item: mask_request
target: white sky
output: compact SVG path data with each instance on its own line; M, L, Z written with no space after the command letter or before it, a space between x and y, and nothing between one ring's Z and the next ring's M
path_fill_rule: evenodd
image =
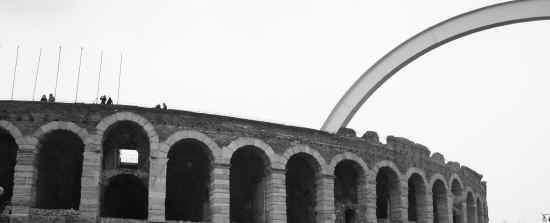
M85 47L79 97L80 102L91 102L95 99L99 53L101 48L105 51L101 92L116 97L116 89L119 53L123 51L125 56L120 103L149 106L165 102L172 108L231 115L319 129L332 108L350 85L374 62L398 44L425 28L452 16L499 1L481 0L444 1L438 0L409 1L405 0L368 1L364 0L234 0L197 0L117 1L49 0L0 0L0 98L9 99L16 45L21 44L21 57L14 96L18 99L31 99L35 65L40 46L44 48L36 97L54 91L57 45L63 45L63 58L57 100L74 101L79 46ZM432 152L442 152L448 160L456 160L480 172L488 182L488 202L491 222L541 222L541 213L550 212L549 179L547 160L550 156L550 109L548 105L549 83L550 22L542 21L498 28L465 37L430 52L396 74L369 99L350 124L360 135L366 130L375 130L383 137L390 134L405 137L428 146Z

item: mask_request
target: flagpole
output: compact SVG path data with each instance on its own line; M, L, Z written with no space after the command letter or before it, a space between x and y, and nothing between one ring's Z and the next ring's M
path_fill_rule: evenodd
M35 98L35 95L37 83L39 72L40 65L42 52L42 50L44 49L40 48L37 64L35 76L35 78L33 90L33 95L32 99L34 102Z
M83 47L80 47L80 55L78 68L77 75L76 89L75 98L75 103L77 102L78 98L79 86L79 82L81 70L82 59L83 51Z
M118 83L117 98L116 104L119 104L120 88L121 82L120 84L121 80L122 66L123 57L123 53L121 52L120 58L119 71Z
M97 90L96 95L96 103L99 97L100 84L101 78L102 66L103 50L101 50L100 57L99 69L98 76Z
M15 99L14 98L14 91L16 75L18 63L19 55L20 46L18 45L17 44L16 54L16 58L14 68L13 77L11 93L11 100Z
M58 54L57 67L56 78L54 92L54 97L57 97L57 94L58 80L60 70L60 66L61 54L62 48L63 47L59 46Z

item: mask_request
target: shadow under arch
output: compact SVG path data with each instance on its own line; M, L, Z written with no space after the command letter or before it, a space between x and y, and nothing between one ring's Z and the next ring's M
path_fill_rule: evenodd
M348 90L333 109L322 126L321 130L331 133L335 133L342 127L346 126L366 100L387 80L394 74L407 65L416 59L436 48L447 43L470 34L493 28L517 23L550 19L550 1L544 0L518 0L495 4L468 12L451 18L433 26L417 34L404 42L392 50L380 59L363 74Z

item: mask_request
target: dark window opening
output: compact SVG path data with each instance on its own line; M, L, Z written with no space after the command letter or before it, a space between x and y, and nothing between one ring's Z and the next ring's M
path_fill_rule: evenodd
M255 147L244 147L235 151L231 159L230 176L230 218L231 222L265 222L265 190L267 185L266 182L266 166L265 158L260 155L264 152Z
M0 196L0 214L11 199L13 192L13 186L14 168L16 163L16 159L18 147L14 139L11 135L6 132L0 130L0 187L2 187L4 191Z
M288 161L286 167L287 173L286 171L287 215L287 219L288 223L314 223L316 214L315 210L316 204L316 195L317 191L316 184L316 171L314 167L311 163L313 158L307 154L300 153L291 157Z
M207 147L199 142L192 140L183 140L173 145L168 154L167 174L166 185L166 198L165 203L166 209L165 216L166 220L176 220L200 222L208 220L209 203L210 161Z
M467 211L467 219L468 223L475 223L475 203L472 193L467 193L466 201Z
M147 212L148 204L147 189L143 184L141 180L134 176L124 174L113 177L105 189L102 207L102 216L106 217L117 218L143 219L147 219Z
M382 167L378 172L376 179L376 184L377 203L376 210L377 218L380 219L398 220L399 204L400 195L399 188L399 180L397 174L390 168L386 167Z

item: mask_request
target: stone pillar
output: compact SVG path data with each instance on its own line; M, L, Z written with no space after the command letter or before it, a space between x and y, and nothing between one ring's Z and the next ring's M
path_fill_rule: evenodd
M448 191L447 196L447 203L448 203L447 207L448 221L446 222L453 223L461 223L459 222L453 222L454 208L454 200L455 198L452 192Z
M268 189L267 203L268 213L268 223L287 223L286 212L286 174L286 169L272 169Z
M377 221L376 208L376 198L377 200L376 191L376 177L373 173L369 173L368 175L367 173L366 186L366 207L367 223L376 223Z
M35 158L36 157L35 148L36 143L28 142L25 140L25 145L19 145L19 148L17 152L16 165L14 169L14 178L13 195L11 201L11 218L21 220L23 223L28 218L30 209L33 205L34 200L33 195L34 180L36 172L34 164Z
M333 223L335 220L334 195L334 181L335 177L332 175L322 175L318 177L316 185L317 187L317 205L315 209L317 214L316 218L316 222L321 223Z
M148 194L149 198L148 205L148 217L149 221L156 222L165 222L165 208L166 186L166 174L167 156L158 154L155 155L150 158L149 185L149 189Z
M100 185L99 185L101 173L101 145L91 144L86 146L83 155L82 173L81 182L81 193L80 208L81 218L82 218L89 222L96 222L100 214Z
M408 181L405 177L404 179L400 179L399 185L400 195L399 203L397 203L396 214L398 215L393 219L395 219L399 222L404 222L402 223L408 222ZM393 212L392 215L394 214Z
M430 223L434 222L434 217L436 217L432 214L434 213L433 206L433 195L431 190L426 189L425 203L423 205L423 213L420 213L419 220L420 223Z
M228 164L223 164L215 163L211 176L210 201L211 217L211 221L215 223L230 223L230 165Z
M479 212L478 214L477 204L475 203L477 203L474 199L473 209L473 213L472 211L473 217L473 223L480 223L482 222L478 222L478 216Z

